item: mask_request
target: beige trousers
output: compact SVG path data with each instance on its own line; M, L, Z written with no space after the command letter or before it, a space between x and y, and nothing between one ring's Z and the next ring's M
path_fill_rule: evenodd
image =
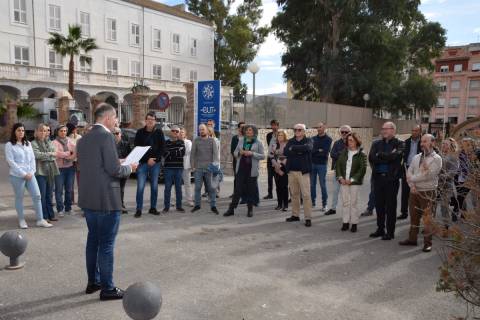
M340 191L342 198L342 209L343 223L358 224L359 220L360 213L358 207L358 197L359 185L341 185Z
M305 219L311 219L312 211L312 205L310 189L310 173L303 174L299 171L292 171L288 173L289 182L289 186L291 191L292 201L292 215L298 217L300 212L301 197L303 199L303 203Z

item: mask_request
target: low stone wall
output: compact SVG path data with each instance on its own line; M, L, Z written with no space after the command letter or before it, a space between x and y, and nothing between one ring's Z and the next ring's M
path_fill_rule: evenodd
M221 132L221 163L225 174L229 175L233 175L232 164L232 157L230 153L230 146L231 140L234 134L230 132ZM371 146L373 134L372 128L354 128L353 131L360 135L362 142L362 146L367 154ZM267 150L266 135L272 130L266 129L259 129L259 133L258 136L264 147L266 156L267 156ZM339 128L328 128L326 133L335 141L340 138ZM317 134L317 129L307 129L307 136L311 137ZM263 160L260 165L262 174L266 172L266 160ZM293 129L285 129L286 133L289 138L293 137Z

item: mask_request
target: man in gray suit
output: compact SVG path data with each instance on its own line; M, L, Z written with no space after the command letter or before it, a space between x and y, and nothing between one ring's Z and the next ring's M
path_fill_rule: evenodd
M94 114L95 118L95 124L89 133L82 137L77 143L77 153L80 176L79 183L79 194L78 205L84 211L88 229L88 234L86 248L86 261L88 280L86 293L90 294L101 289L100 300L123 299L123 291L113 285L113 256L115 239L118 231L122 206L120 187L120 178L127 177L136 170L137 164L125 166L120 164L112 131L117 120L115 110L110 104L102 103L97 108Z

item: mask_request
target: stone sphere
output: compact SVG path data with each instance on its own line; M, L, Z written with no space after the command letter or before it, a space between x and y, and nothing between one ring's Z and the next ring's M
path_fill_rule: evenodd
M18 257L24 253L26 249L28 241L23 235L16 231L6 231L0 238L0 250L5 256L10 257Z
M155 318L159 313L162 303L162 298L160 288L150 282L138 282L127 288L123 298L123 306L125 311L129 317L135 320L149 320Z

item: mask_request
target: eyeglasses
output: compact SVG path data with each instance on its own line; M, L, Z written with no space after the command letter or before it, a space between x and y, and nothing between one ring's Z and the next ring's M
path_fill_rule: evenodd
M294 129L295 132L299 132L303 131L303 129L299 129L298 128Z
M115 132L114 135L120 135L120 132Z
M382 127L382 130L387 130L394 129L392 127Z
M341 134L347 134L350 132L348 131L341 131Z

